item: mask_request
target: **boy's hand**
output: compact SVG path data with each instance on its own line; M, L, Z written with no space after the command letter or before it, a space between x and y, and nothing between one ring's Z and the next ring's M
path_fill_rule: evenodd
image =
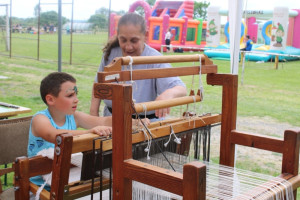
M100 136L110 136L112 133L112 127L106 126L97 126L91 129L90 130L91 133L98 134Z
M140 122L138 119L132 119L132 127L133 131L134 131L142 127L143 127L142 122L147 126L150 124L150 120L147 118L143 118L143 120L142 118Z
M146 118L142 118L144 119L141 119L146 126L150 125L150 119ZM140 122L139 122L140 124L142 123Z

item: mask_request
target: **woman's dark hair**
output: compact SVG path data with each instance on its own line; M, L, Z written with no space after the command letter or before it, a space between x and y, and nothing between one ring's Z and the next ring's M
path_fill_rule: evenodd
M143 17L135 13L126 13L126 14L122 16L119 20L118 25L117 32L119 35L119 30L120 26L124 25L128 25L131 24L137 26L137 25L141 27L140 31L141 31L142 34L146 34L146 25L145 21ZM105 57L103 58L107 61L109 56L111 52L111 49L115 47L118 47L119 45L118 37L116 36L114 36L106 45L103 49L103 52L105 52Z
M46 76L41 82L40 89L40 93L41 97L45 104L47 104L46 99L46 95L50 94L56 97L57 97L61 89L61 85L66 82L69 81L73 83L76 83L76 79L72 76L69 74L62 72L53 72Z

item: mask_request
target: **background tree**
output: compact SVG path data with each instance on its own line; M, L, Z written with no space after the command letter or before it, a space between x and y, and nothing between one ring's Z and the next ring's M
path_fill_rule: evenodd
M119 10L121 11L111 11L115 13L116 13L116 14L121 16L125 14L127 12L123 10Z
M136 12L142 16L144 16L144 9L141 7L137 7ZM146 0L146 2L150 5L151 9L154 5L156 1L157 0Z
M91 16L88 21L90 23L92 23L92 26L93 28L97 27L101 29L107 28L108 18L107 20L107 15L99 14L95 14Z
M39 4L37 4L34 8L34 16L37 17L38 17L39 11ZM42 12L41 8L40 11L41 12Z
M54 24L52 25L57 26L58 24L58 13L55 11L46 11L48 12L44 12L40 13L40 23L42 26L46 24L47 25ZM64 24L68 22L69 20L67 18L62 16L62 24Z
M101 15L108 16L109 10L108 8L102 7L94 12L96 13L94 14L100 14Z
M194 16L192 17L196 18L200 18L204 20L208 19L207 18L207 8L209 7L210 3L211 2L202 1L204 2L196 2L195 0L194 5Z
M92 27L95 29L101 28L99 29L104 29L108 28L108 21L109 9L108 9L104 7L99 8L101 9L96 10L94 15L91 15L89 19L88 20L89 23L92 23ZM124 10L120 10L122 11L111 11L111 13L116 13L118 15L122 15L126 13Z
M157 0L146 0L146 1L151 7L154 6L154 5L156 1Z
M6 24L6 16L0 16L0 26L5 26Z

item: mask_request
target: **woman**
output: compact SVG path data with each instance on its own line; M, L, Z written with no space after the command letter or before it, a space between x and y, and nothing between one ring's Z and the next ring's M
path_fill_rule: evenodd
M115 57L134 56L160 56L161 54L157 51L146 44L145 45L146 31L146 25L143 17L134 13L127 13L121 17L118 23L117 36L104 47L104 55L102 58L98 71L103 71L104 67L110 63ZM186 89L184 83L177 77L172 77L168 78L139 80L136 81L136 87L133 88L133 98L137 103L158 100L164 100L187 95L186 94ZM170 113L170 108L147 112L146 118L152 119L164 117ZM98 116L101 99L95 98L92 91L92 97L90 110L90 114ZM133 69L140 69L163 68L171 67L171 64L144 64L142 65L133 65ZM104 100L105 105L103 116L107 116L111 115L112 109L112 104L110 100ZM97 76L96 74L95 82L97 82ZM141 114L140 117L146 117Z

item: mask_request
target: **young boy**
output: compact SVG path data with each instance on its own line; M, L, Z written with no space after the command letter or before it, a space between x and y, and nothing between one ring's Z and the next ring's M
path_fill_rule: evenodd
M75 78L66 73L60 72L54 72L45 77L42 81L40 87L40 91L41 97L48 108L35 114L32 120L29 135L28 156L31 157L41 150L47 148L54 146L56 135L67 132L76 135L88 133L94 133L103 136L107 136L111 134L112 130L112 121L111 117L95 117L76 110L78 102L77 94L78 92ZM79 127L83 128L88 130L75 130Z
M38 112L33 116L29 132L28 157L36 156L38 152L44 149L54 148L55 139L58 134L67 132L76 135L91 133L97 134L101 136L107 136L111 134L112 130L112 117L95 117L76 110L78 102L77 94L78 92L75 78L66 73L60 72L52 72L41 81L40 90L41 97L48 108ZM44 180L39 176L31 178L31 181L38 185L42 185ZM83 128L87 130L75 130L79 127Z
M77 94L78 92L76 84L76 79L72 76L66 73L60 72L52 72L41 81L40 90L41 97L48 108L38 112L33 116L29 132L28 157L36 156L39 151L56 147L54 146L56 135L67 132L76 135L91 133L97 134L101 136L109 136L112 132L112 116L103 117L93 116L76 110L78 102ZM30 180L37 185L41 186L44 182L41 176L31 177ZM147 126L150 122L150 119L143 119L143 121ZM79 127L83 128L87 130L75 130ZM44 189L51 190L48 185Z

